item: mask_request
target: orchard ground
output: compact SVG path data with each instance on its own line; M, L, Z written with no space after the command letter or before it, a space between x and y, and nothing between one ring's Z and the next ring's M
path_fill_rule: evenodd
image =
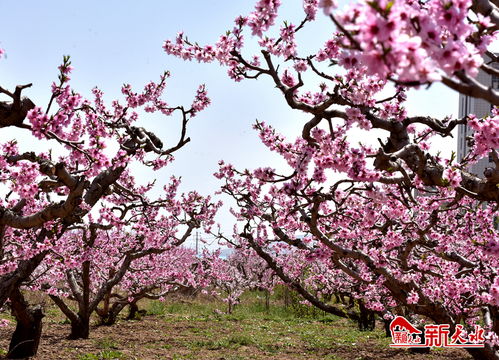
M385 336L380 322L373 332L360 332L354 323L292 301L286 307L279 292L271 298L270 307L266 310L264 296L258 293L247 293L231 315L218 313L225 310L225 303L206 297L189 298L177 297L164 302L148 301L140 305L148 313L137 320L129 321L122 319L112 327L93 326L88 340L66 340L70 327L61 313L54 306L48 305L40 348L35 360L89 360L112 359L126 360L139 359L218 359L223 360L264 359L322 359L326 360L429 359L472 359L465 351L457 349L435 349L429 354L411 354L406 350L389 348L390 339ZM0 357L5 354L13 325L0 329Z

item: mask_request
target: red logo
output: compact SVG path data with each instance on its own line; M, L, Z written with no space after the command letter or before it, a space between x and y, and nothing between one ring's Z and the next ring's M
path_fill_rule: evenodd
M390 329L392 340L390 347L449 347L472 348L480 348L484 347L484 329L476 324L473 332L467 334L462 325L456 325L455 331L450 337L450 325L446 324L435 325L433 324L425 325L424 331L419 330L411 324L408 320L401 316L397 316L390 324Z

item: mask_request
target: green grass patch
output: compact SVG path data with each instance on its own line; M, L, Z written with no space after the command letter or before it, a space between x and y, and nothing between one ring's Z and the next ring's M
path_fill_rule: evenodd
M166 308L164 303L159 301L152 301L148 303L148 304L146 311L148 315L164 315L166 310L165 308Z
M109 350L104 350L102 351L101 351L97 354L93 354L89 353L83 354L78 357L79 360L125 360L126 358L123 353L119 351Z
M99 339L95 341L96 347L100 348L98 349L109 350L114 350L119 348L119 344L114 340L110 338L102 338L104 339Z

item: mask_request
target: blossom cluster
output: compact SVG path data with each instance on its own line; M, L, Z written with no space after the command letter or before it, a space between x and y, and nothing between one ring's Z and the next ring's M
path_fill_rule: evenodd
M451 75L457 71L463 71L473 77L477 74L479 66L483 63L482 56L486 50L486 46L493 38L482 31L480 35L482 39L478 45L468 41L469 36L478 30L476 25L467 20L471 0L456 0L445 2L433 0L423 3L408 1L379 1L367 3L361 2L353 4L338 16L338 20L350 34L358 34L344 40L344 45L355 49L346 51L347 56L357 57L361 66L366 66L369 72L385 78L391 76L403 82L411 81L430 82L440 80L442 74ZM489 24L484 20L480 26Z

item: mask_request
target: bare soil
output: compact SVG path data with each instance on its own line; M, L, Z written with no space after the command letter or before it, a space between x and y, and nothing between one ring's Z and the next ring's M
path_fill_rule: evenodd
M217 359L221 360L264 359L289 360L294 359L365 360L390 359L398 360L435 359L459 360L472 359L465 351L458 349L449 349L434 351L429 354L411 354L406 350L390 348L386 345L380 345L380 338L369 338L368 334L355 343L338 342L333 335L327 335L331 327L345 326L344 324L326 323L310 321L298 329L293 326L301 326L293 323L287 327L273 320L266 321L261 319L236 319L215 317L197 319L171 314L144 316L140 321L121 321L111 327L93 327L89 339L81 340L69 340L65 338L69 332L69 325L49 320L45 324L38 356L32 358L38 360L50 360L149 359ZM0 328L0 349L7 349L9 337L13 329L13 325L5 328ZM306 334L309 328L318 330L307 338ZM318 342L320 338L322 333L325 337L323 342ZM343 331L348 331L348 327L344 327Z

